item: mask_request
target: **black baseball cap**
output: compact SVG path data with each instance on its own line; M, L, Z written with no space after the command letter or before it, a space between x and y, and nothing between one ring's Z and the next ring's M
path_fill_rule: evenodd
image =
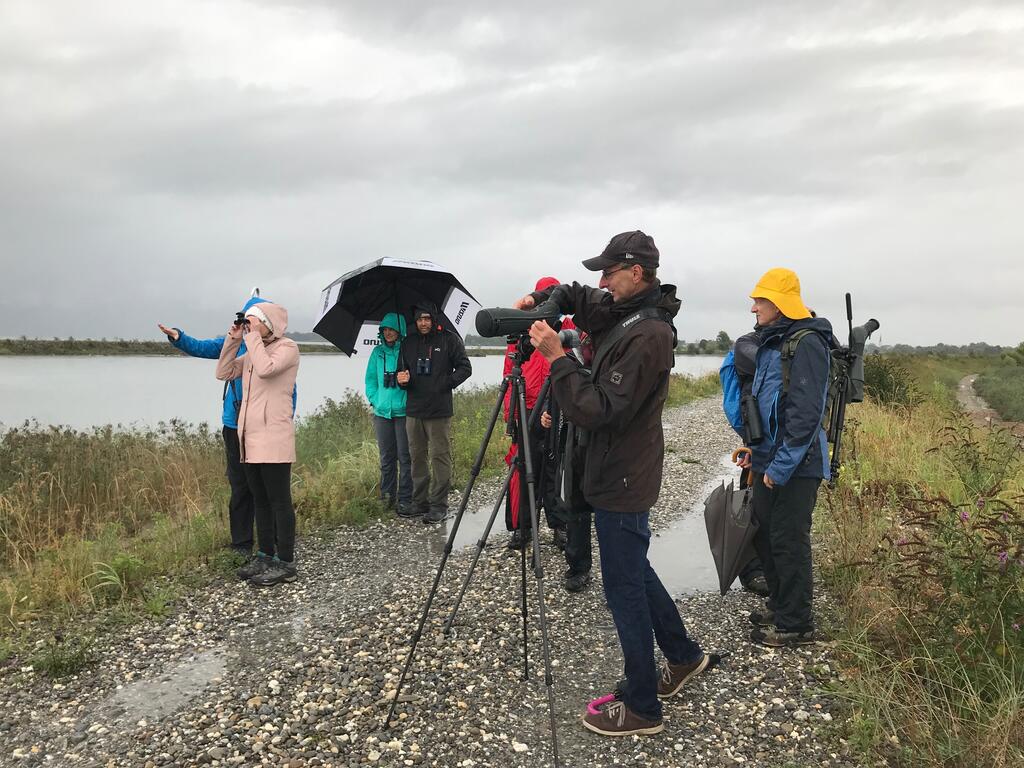
M620 263L635 264L650 268L658 268L660 255L652 237L639 230L621 233L612 238L604 250L599 256L587 259L582 262L585 268L592 271L598 271Z

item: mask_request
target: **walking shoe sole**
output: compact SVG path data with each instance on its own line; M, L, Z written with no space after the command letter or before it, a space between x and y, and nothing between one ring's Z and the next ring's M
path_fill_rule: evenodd
M768 636L765 636L760 639L755 641L766 647L775 648L783 648L796 646L811 645L818 642L816 637L803 638L787 640L774 640Z
M675 695L691 679L705 670L709 665L711 658L709 654L705 653L699 665L679 682L676 687L669 692L656 694L659 699L667 699Z
M258 582L253 579L249 579L249 584L255 588L265 588L275 586L282 583L292 583L297 581L297 574L295 575L291 575L275 581L264 583Z
M664 723L660 723L654 726L643 728L638 728L626 731L609 731L600 728L587 721L584 716L581 720L584 727L595 733L606 736L613 736L652 735L662 732L664 729Z

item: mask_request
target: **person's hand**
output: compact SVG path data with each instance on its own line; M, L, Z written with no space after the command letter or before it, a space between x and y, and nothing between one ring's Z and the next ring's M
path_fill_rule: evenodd
M178 330L174 328L170 328L158 323L158 327L167 337L173 341L177 341L180 335Z
M535 349L550 363L566 355L556 332L544 321L535 321L530 328L529 332L531 341Z
M774 481L771 478L766 472L763 476L763 482L766 487L770 489L774 489L775 485Z
M540 423L543 428L548 429L552 426L552 419L550 415L547 411L543 411L540 417Z
M245 330L244 325L236 325L232 324L229 328L227 334L226 334L229 339L236 340L241 339Z
M411 378L410 372L408 370L398 371L396 376L396 380L398 384L404 386L408 384Z
M752 462L752 452L748 447L742 446L734 451L732 455L732 461L738 465L742 469L750 469Z
M527 295L517 300L513 305L513 308L520 310L527 310L535 308L535 302L532 295Z
M254 331L259 335L261 339L265 336L264 331L266 327L260 319L254 315L250 315L245 318L248 322L248 328L246 329L246 333Z

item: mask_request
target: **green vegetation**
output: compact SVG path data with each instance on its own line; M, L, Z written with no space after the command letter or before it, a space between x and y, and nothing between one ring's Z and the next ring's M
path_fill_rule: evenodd
M999 367L991 367L975 381L975 389L1000 416L1003 420L1014 421L1024 421L1024 342L1015 349L1004 353L1001 359L1002 363Z
M29 425L0 434L0 653L0 657L24 652L24 640L56 626L49 649L37 659L47 670L69 670L88 659L88 644L74 639L72 627L82 619L99 620L106 616L167 615L182 587L195 586L216 575L227 575L239 562L224 547L227 532L223 448L219 434L174 421L157 429L120 431L108 426L87 431ZM377 499L378 459L371 414L361 397L351 392L341 401L329 401L297 426L293 492L300 533L337 525L363 525L386 513ZM456 392L452 431L456 486L464 487L494 406L496 387ZM673 376L669 402L680 404L717 391L717 379L712 376L697 380ZM485 452L482 475L498 474L508 445L500 423Z
M1024 421L1024 366L1007 366L990 370L976 379L975 390L1005 421Z
M820 539L819 563L831 592L840 598L845 619L835 638L846 667L838 694L849 702L852 715L848 736L870 761L905 766L1010 766L1024 762L1024 466L1020 440L1004 429L978 429L956 408L951 389L962 376L978 369L978 360L930 357L872 358L866 369L869 401L851 408L848 450L837 489L823 495L821 512L815 517Z

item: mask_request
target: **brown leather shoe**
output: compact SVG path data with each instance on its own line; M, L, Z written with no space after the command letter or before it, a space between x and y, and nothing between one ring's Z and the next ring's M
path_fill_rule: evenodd
M614 700L601 709L593 713L589 712L583 716L582 721L584 727L598 734L609 736L650 735L661 732L664 728L663 720L648 720L637 715L630 710L623 701Z
M661 674L658 685L657 696L663 699L673 696L684 686L687 681L707 668L710 661L709 655L705 653L701 658L689 664L677 665L666 662Z

